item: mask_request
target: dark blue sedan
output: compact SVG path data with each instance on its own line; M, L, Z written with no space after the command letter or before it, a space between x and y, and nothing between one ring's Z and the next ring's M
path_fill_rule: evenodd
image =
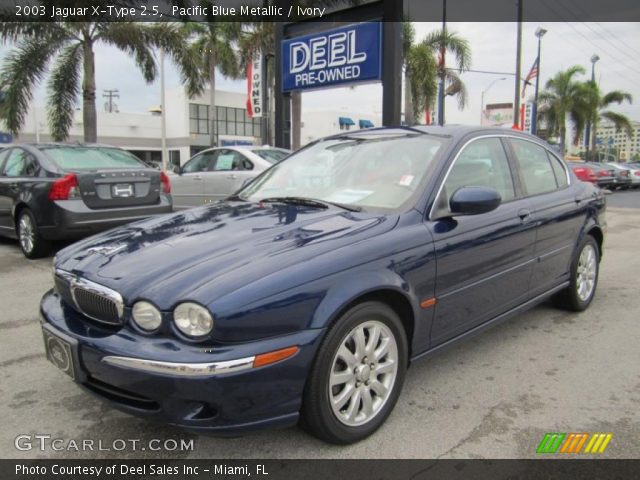
M175 214L134 223L91 238L60 251L54 261L55 288L43 297L41 309L47 357L83 387L123 410L204 433L235 434L258 428L302 423L313 434L332 443L353 443L371 434L384 422L397 402L409 364L517 314L552 296L561 307L577 311L587 308L595 295L604 234L604 196L597 187L578 181L560 158L537 138L511 131L458 127L418 127L350 132L316 141L270 169L229 199Z

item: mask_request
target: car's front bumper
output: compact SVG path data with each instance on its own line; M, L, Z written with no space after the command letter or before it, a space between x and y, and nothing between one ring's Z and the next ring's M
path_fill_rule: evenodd
M111 403L114 407L132 414L160 421L203 433L232 435L261 428L292 425L297 421L306 377L320 340L323 330L305 330L290 335L245 343L204 348L168 338L154 338L138 334L126 328L115 330L92 323L64 303L56 293L50 291L44 296L41 306L43 329L51 334L75 343L76 369L75 381L92 393ZM293 356L272 365L254 368L249 360L256 355L296 345L300 350Z
M147 218L151 216L171 213L173 211L171 195L161 194L158 204L133 207L127 207L92 209L86 206L82 200L73 200L55 201L52 210L45 220L41 218L39 230L43 237L49 240L73 239L97 233L129 223Z

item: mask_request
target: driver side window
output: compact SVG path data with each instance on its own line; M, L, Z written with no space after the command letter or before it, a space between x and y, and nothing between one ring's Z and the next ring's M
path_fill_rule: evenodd
M445 182L439 201L441 208L449 208L450 200L455 191L462 187L475 186L488 187L496 190L500 194L503 203L515 199L515 190L510 167L502 143L499 138L483 138L470 142L459 155Z
M197 155L187 162L183 168L183 173L194 173L208 171L215 157L215 152L214 151L210 152L204 152Z

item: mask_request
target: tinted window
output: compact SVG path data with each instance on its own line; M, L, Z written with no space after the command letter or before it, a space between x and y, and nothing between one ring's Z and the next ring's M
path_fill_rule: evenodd
M547 152L548 157L555 175L557 185L561 188L568 184L567 175L565 168L566 168L559 159L552 155Z
M183 173L192 173L206 171L210 168L214 159L216 152L212 151L202 153L194 157L187 162L183 168Z
M46 152L53 161L63 170L71 171L86 170L109 169L133 169L148 168L138 158L128 152L114 148L100 147L64 146L58 146L54 147L43 147L42 150Z
M458 157L445 182L444 194L447 207L451 197L456 190L465 186L479 186L492 188L499 192L503 202L514 199L515 193L513 181L507 157L501 142L499 138L486 138L474 141L464 148Z
M9 148L7 148L0 151L0 174L2 173L3 169L3 165L4 161L8 155L11 149Z
M520 168L522 180L527 194L534 195L554 190L558 188L556 181L556 175L544 148L532 142L512 138L510 141L513 146Z
M37 171L37 163L31 154L19 148L14 148L10 153L4 167L3 175L10 177L34 176Z

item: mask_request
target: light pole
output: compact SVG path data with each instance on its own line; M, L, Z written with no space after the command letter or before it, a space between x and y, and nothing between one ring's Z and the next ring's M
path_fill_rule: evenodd
M534 102L532 107L531 118L531 133L535 136L537 133L537 115L538 105L539 85L540 81L541 61L541 40L543 36L547 33L547 30L540 27L538 27L535 34L538 39L537 67L536 81L534 97Z
M591 143L590 139L591 135L591 119L589 118L586 125L585 136L585 143L586 153L585 157L588 161L589 157L589 154ZM593 54L590 60L592 64L591 82L595 84L595 63L601 59L597 54Z
M481 112L480 125L482 125L482 121L484 117L484 96L487 91L496 83L499 81L506 80L506 77L502 77L492 81L481 93Z

